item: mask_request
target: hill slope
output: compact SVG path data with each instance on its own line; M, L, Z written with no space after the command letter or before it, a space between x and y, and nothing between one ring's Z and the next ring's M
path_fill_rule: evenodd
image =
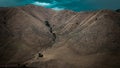
M0 8L0 64L4 65L8 65L12 64L16 66L24 64L29 67L46 68L119 68L120 66L120 13L118 12L113 11L109 10L103 10L91 12L75 12L66 10L62 11L55 11L41 7L30 5L29 6L13 8Z

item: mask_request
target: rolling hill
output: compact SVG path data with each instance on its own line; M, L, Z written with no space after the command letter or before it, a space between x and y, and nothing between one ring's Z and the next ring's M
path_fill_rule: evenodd
M8 67L12 66L13 67L23 66L39 68L119 68L120 66L120 13L115 11L109 10L90 11L86 12L80 11L82 12L75 12L67 10L59 11L55 11L53 10L31 5L27 5L29 6L10 8L0 8L0 67L4 66L4 65Z

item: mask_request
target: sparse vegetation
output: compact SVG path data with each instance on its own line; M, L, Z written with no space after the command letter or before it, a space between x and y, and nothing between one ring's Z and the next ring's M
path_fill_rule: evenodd
M45 25L49 28L50 33L52 33L53 37L53 41L57 40L56 39L56 35L57 34L53 33L53 30L49 22L47 21L45 21Z
M39 53L38 52L38 57L43 57L43 54Z

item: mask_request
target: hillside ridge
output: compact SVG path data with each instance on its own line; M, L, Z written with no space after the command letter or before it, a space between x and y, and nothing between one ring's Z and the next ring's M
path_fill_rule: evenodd
M77 12L66 10L60 11L56 11L37 6L31 5L27 5L29 6L10 8L0 8L0 65L8 65L8 67L12 64L16 66L16 67L23 66L39 68L119 68L120 66L120 17L120 13L116 11L110 10L105 10L81 12Z

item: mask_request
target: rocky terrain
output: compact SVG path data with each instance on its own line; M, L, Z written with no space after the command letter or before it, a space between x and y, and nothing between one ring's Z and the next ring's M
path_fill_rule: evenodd
M0 8L0 67L22 67L43 68L120 68L120 14L118 10L117 11L107 10L92 11L86 12L75 12L67 10L59 11L55 11L53 10L31 5L28 5L28 6L12 8Z

